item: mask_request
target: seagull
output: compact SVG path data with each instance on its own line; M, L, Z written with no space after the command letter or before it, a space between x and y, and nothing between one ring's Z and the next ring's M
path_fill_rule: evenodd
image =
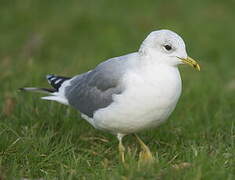
M161 124L166 121L174 109L178 101L181 94L182 86L181 77L178 69L178 65L183 64L187 64L200 71L200 67L198 63L187 55L185 44L182 38L174 32L169 30L158 30L150 33L142 43L138 51L133 53L109 59L101 63L93 69L87 72L71 77L66 77L54 75L47 75L47 79L52 88L37 88L31 87L21 88L21 90L27 91L44 92L50 95L41 98L45 100L56 101L63 104L71 106L80 112L82 117L95 128L101 130L108 132L116 136L119 142L118 147L120 155L121 161L125 163L125 148L122 142L123 137L130 134L134 134L139 142L141 149L138 159L149 162L153 162L154 158L149 148L136 134L137 133L144 130L157 127Z

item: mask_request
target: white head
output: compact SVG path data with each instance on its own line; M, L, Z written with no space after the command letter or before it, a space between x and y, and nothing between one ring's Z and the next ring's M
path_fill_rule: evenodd
M157 30L159 31L155 31L151 32L143 42L140 48L139 52L146 56L148 56L155 61L159 61L157 62L162 63L172 66L176 66L180 64L184 64L186 63L194 67L198 70L200 70L200 67L196 61L195 61L187 55L185 44L183 40L179 35L172 31L168 30Z

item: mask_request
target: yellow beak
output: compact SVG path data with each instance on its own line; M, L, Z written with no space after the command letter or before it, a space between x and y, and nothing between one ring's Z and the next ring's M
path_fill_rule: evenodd
M185 64L188 64L193 67L197 70L200 71L200 65L193 59L190 57L186 57L188 58L178 58L182 60L181 61Z

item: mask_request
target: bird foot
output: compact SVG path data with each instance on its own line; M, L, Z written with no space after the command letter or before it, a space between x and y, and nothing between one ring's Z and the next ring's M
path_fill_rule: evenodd
M139 156L139 162L142 163L152 163L154 162L154 158L151 152L146 144L136 135L135 135L141 147L142 151L140 151Z
M125 163L125 148L123 144L122 143L122 139L124 135L120 134L117 134L117 137L119 141L118 149L119 149L120 156L122 163Z
M145 150L142 150L139 154L139 163L145 163L143 164L148 163L153 163L154 162L154 158L152 154L148 149L146 152L146 148Z
M122 163L125 163L125 147L121 144L123 143L119 143L119 148L120 156Z

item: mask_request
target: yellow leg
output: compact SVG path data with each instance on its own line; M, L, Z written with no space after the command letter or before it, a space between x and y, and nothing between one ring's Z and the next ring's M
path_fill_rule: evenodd
M119 141L119 143L118 147L121 159L122 162L125 163L125 148L122 143L122 139L124 135L122 134L118 134L117 137Z
M139 155L139 161L142 162L146 162L150 163L148 162L152 163L154 160L154 158L151 152L146 144L135 134L136 137L140 145L142 150Z

